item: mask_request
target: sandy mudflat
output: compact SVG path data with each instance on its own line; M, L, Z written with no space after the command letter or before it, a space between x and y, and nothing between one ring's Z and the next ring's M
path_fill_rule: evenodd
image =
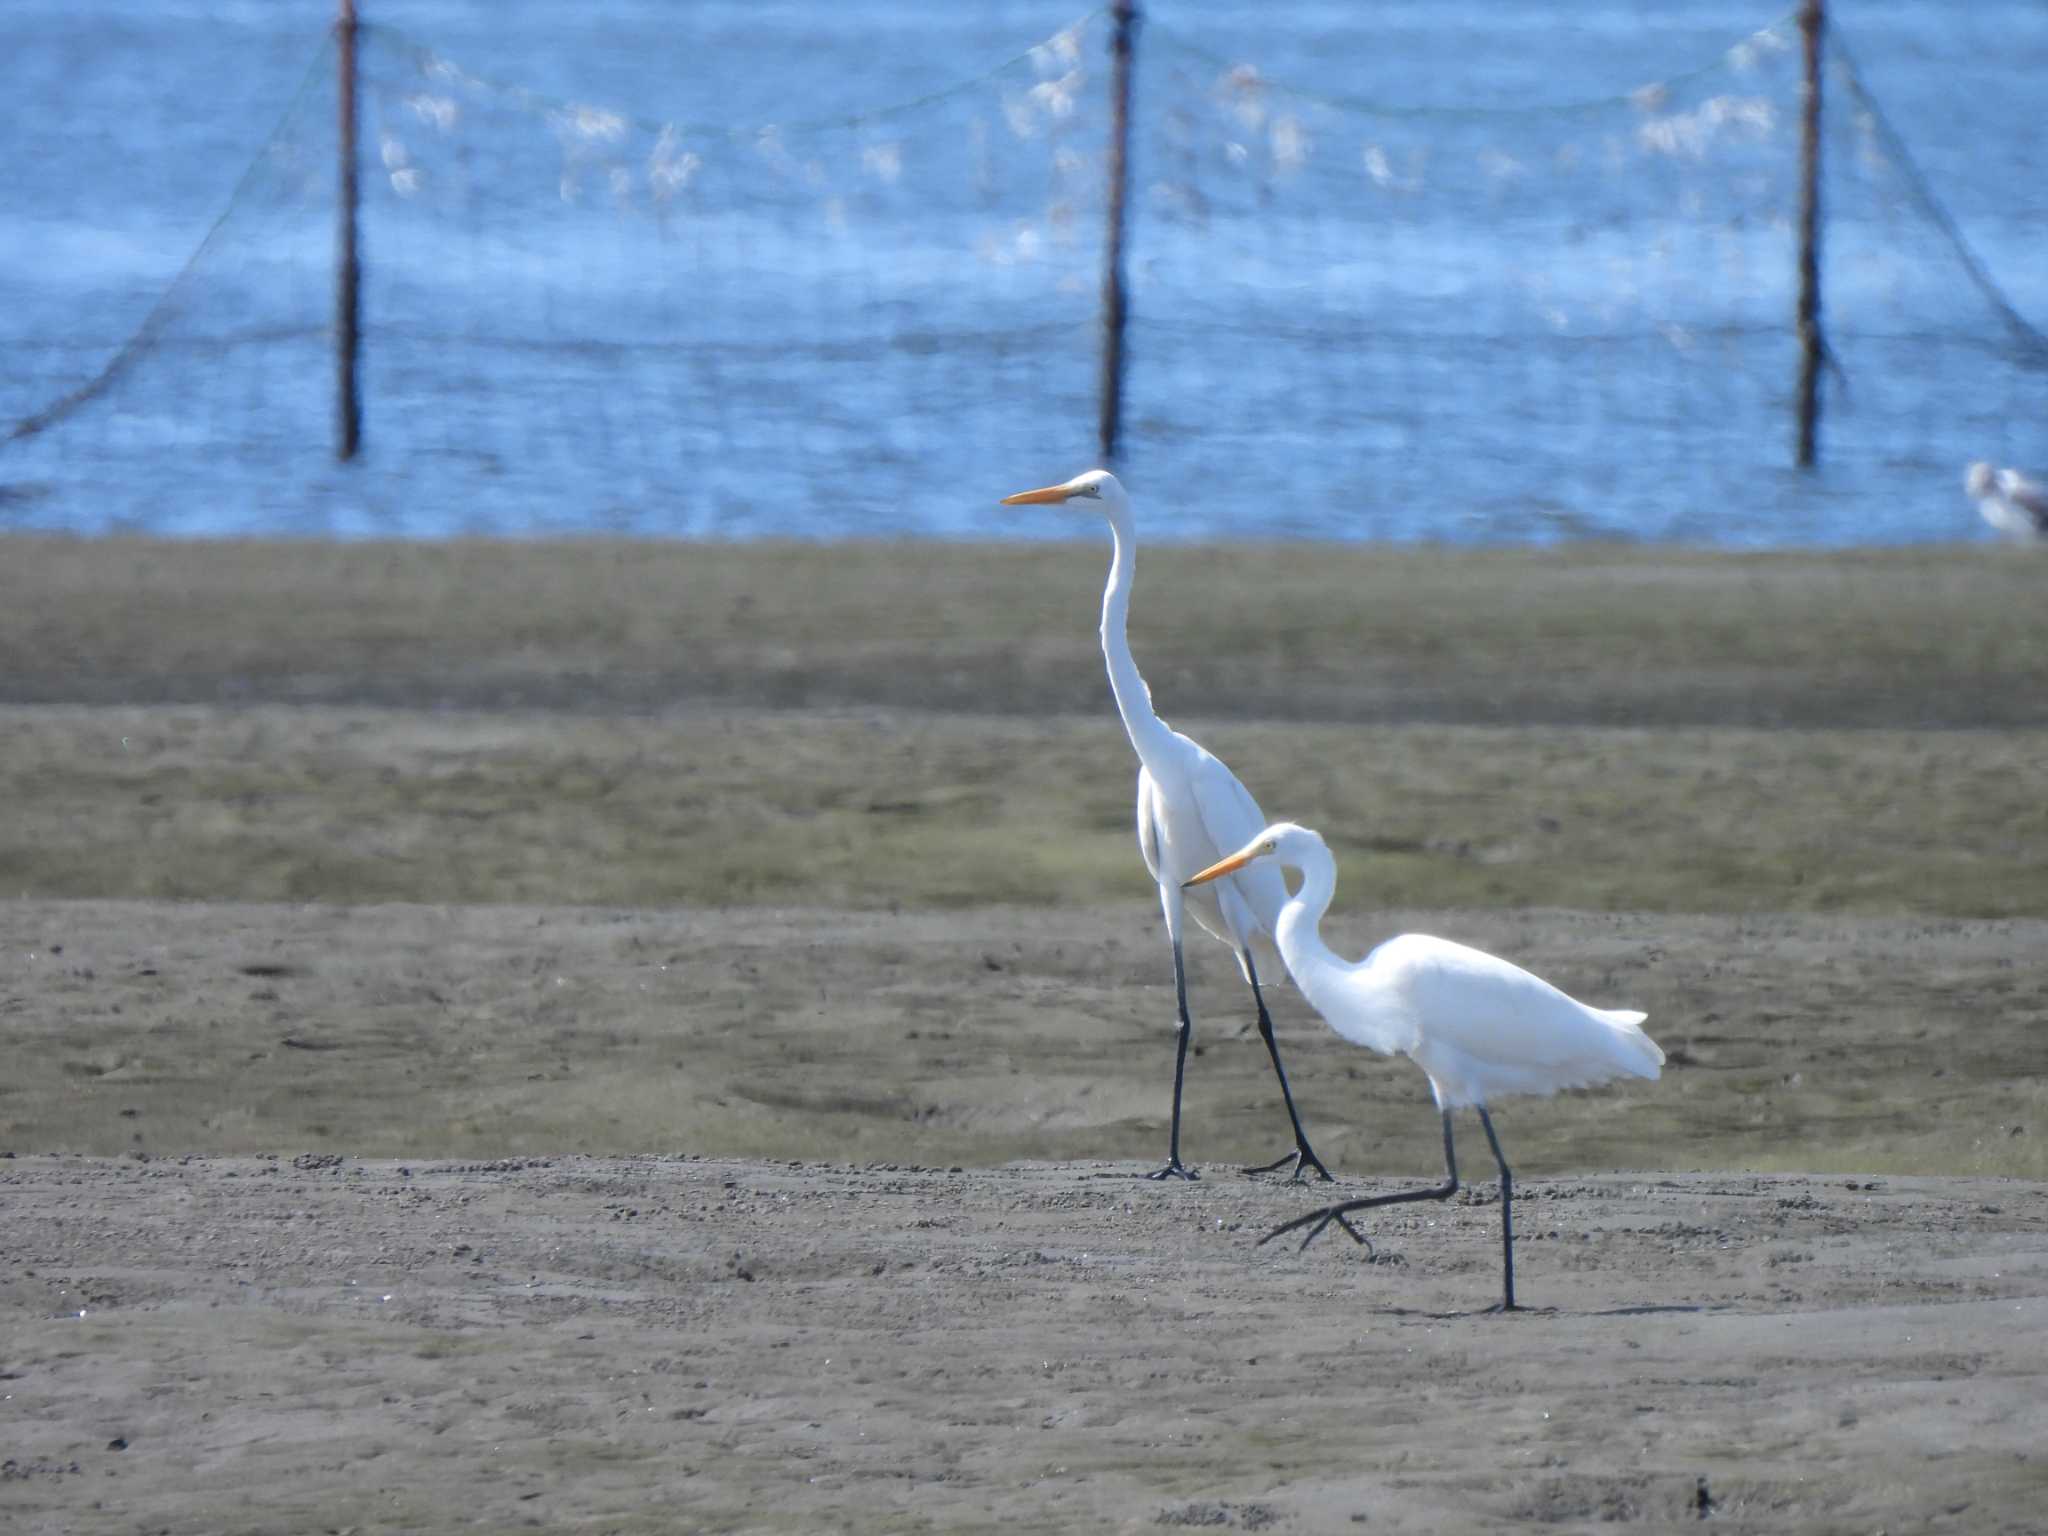
M2038 1532L2048 1479L2039 1415L2048 1380L2048 1193L1996 1179L1608 1175L1528 1182L1518 1205L1524 1314L1487 1314L1497 1282L1493 1193L1376 1222L1376 1263L1348 1245L1254 1249L1254 1235L1312 1197L1232 1175L1161 1188L1127 1164L1061 1163L965 1170L651 1157L496 1164L249 1158L133 1162L24 1156L0 1164L11 1249L4 1283L9 1424L0 1516L16 1532L476 1529L675 1530L1502 1530L1529 1526L1763 1531Z
M2036 562L1985 548L1740 556L1633 550L1148 550L1132 638L1164 712L1225 754L1271 810L1323 826L1343 866L1328 937L1346 954L1410 927L1494 948L1597 1002L1645 1008L1670 1060L1662 1081L1503 1107L1495 1116L1517 1172L1521 1316L1497 1316L1497 1204L1483 1141L1466 1132L1462 1200L1382 1216L1376 1252L1253 1246L1315 1196L1233 1171L1281 1151L1284 1122L1228 956L1197 944L1186 1151L1205 1179L1167 1188L1132 1177L1163 1153L1171 1053L1168 957L1129 834L1131 769L1093 651L1102 548L180 545L11 538L0 551L0 1531L1272 1529L1454 1531L1550 1525L1834 1533L2043 1530L2048 1281L2048 665ZM1312 1137L1352 1192L1434 1178L1436 1125L1418 1072L1343 1045L1282 987L1273 1007Z
M1144 906L896 912L806 908L650 911L547 907L15 901L0 903L1 1007L10 1056L0 1095L0 1150L102 1155L269 1152L462 1157L660 1152L992 1165L1023 1159L1163 1157L1174 1019L1170 964L1156 914ZM1662 1081L1501 1106L1497 1118L1520 1169L1534 1176L1604 1168L2047 1176L2048 1087L2039 1070L2048 1013L2048 925L2037 921L1605 914L1542 909L1512 912L1355 912L1327 925L1332 944L1351 954L1400 927L1443 933L1518 959L1587 998L1642 1008L1670 1059ZM1310 1132L1334 1170L1434 1176L1441 1159L1425 1081L1411 1064L1346 1045L1286 985L1272 986L1271 1005ZM1223 947L1206 942L1189 953L1196 1040L1188 1071L1185 1153L1201 1166L1265 1161L1290 1141L1244 986Z

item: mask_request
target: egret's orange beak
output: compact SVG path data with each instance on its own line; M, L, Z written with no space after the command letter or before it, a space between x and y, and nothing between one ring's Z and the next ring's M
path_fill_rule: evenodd
M1209 882L1222 876L1232 873L1248 864L1258 855L1256 850L1246 850L1224 858L1181 883L1184 889Z
M1069 485L1062 484L1021 492L1002 498L1000 504L1010 505L1061 504L1072 498L1075 492Z

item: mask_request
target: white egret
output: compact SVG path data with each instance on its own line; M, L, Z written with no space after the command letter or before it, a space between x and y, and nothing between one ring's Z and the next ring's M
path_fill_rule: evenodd
M1512 1176L1487 1113L1489 1101L1512 1094L1548 1095L1561 1088L1595 1084L1624 1074L1656 1079L1665 1055L1640 1027L1644 1013L1591 1008L1507 960L1436 937L1408 933L1379 944L1361 963L1346 962L1326 947L1318 930L1335 888L1335 861L1318 833L1286 822L1265 828L1236 853L1192 876L1189 885L1241 876L1248 868L1286 866L1300 871L1303 885L1286 901L1275 928L1278 947L1298 988L1339 1035L1385 1054L1406 1054L1426 1072L1441 1114L1447 1177L1442 1186L1342 1201L1275 1228L1260 1243L1307 1225L1304 1248L1329 1224L1357 1211L1396 1203L1449 1199L1459 1188L1452 1133L1452 1111L1463 1106L1475 1107L1500 1171L1505 1310L1515 1310L1512 1238Z
M1309 1144L1295 1107L1250 948L1255 934L1271 934L1287 892L1278 870L1263 867L1220 881L1188 903L1182 881L1255 833L1267 820L1254 799L1224 763L1159 718L1128 646L1127 621L1134 568L1135 537L1128 496L1114 475L1098 468L1057 485L1006 496L1003 505L1083 503L1105 516L1113 536L1113 557L1103 599L1100 635L1112 692L1140 766L1137 781L1136 816L1139 848L1157 887L1172 948L1178 1022L1168 1162L1150 1178L1196 1178L1180 1157L1182 1090L1192 1027L1188 1006L1182 939L1184 910L1191 910L1199 926L1232 947L1256 1001L1258 1029L1279 1081L1295 1140L1295 1151L1245 1172L1264 1173L1290 1165L1295 1179L1310 1167L1325 1180L1332 1178Z
M2010 537L2029 542L2048 537L2048 488L2012 469L1998 469L1983 460L1969 465L1964 481L1966 492L1976 500L1981 517L1991 526Z

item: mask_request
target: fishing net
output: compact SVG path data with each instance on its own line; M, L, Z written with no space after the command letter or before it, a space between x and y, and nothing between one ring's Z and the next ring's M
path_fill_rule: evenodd
M495 77L429 42L378 26L361 32L364 455L334 464L334 56L323 49L202 245L162 290L98 293L57 277L8 305L0 424L0 519L17 525L327 535L600 532L693 536L1037 533L1054 523L1005 520L993 497L1094 463L1111 21L1099 12L969 77L875 108L716 118L625 104L626 86L562 95ZM1532 107L1418 105L1309 87L1184 27L1147 22L1138 33L1128 270L1132 313L1120 470L1146 500L1148 535L1501 539L1628 536L1743 543L1925 536L1967 516L1955 484L1968 457L2021 457L2048 396L2038 339L1971 251L1845 51L1833 56L1826 95L1824 474L1792 473L1800 59L1797 29L1785 23L1600 99ZM1929 379L1970 382L1930 405Z

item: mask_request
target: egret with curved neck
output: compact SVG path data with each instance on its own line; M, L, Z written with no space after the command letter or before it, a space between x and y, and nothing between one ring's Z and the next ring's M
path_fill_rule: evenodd
M1249 869L1289 866L1302 874L1301 888L1286 900L1275 929L1279 950L1298 988L1339 1035L1384 1054L1407 1054L1428 1076L1442 1119L1446 1180L1441 1186L1349 1200L1322 1208L1272 1230L1260 1243L1307 1225L1304 1248L1330 1224L1360 1210L1398 1203L1449 1199L1459 1188L1452 1133L1452 1111L1465 1105L1475 1108L1500 1172L1505 1310L1515 1310L1512 1234L1512 1177L1487 1111L1491 1100L1511 1094L1548 1095L1562 1088L1596 1084L1624 1075L1656 1079L1665 1055L1642 1030L1643 1012L1592 1008L1506 960L1441 938L1408 933L1379 944L1362 962L1346 962L1324 944L1318 928L1335 892L1336 864L1321 836L1307 828L1283 822L1263 829L1238 851L1192 876L1190 886L1242 876Z
M1136 805L1138 845L1158 891L1172 948L1178 1021L1168 1162L1152 1178L1196 1178L1180 1157L1183 1078L1192 1028L1188 1006L1182 938L1184 915L1191 912L1199 926L1232 947L1255 999L1258 1029L1278 1079L1296 1144L1292 1152L1246 1172L1263 1173L1289 1166L1298 1180L1310 1169L1327 1181L1331 1176L1310 1146L1295 1107L1252 955L1251 940L1260 933L1272 934L1287 893L1278 871L1265 867L1215 882L1191 898L1183 894L1183 881L1250 836L1267 821L1251 795L1222 761L1159 718L1129 648L1127 624L1134 569L1135 538L1128 496L1112 473L1098 468L1057 485L1004 497L1004 505L1073 505L1098 510L1110 523L1114 553L1102 604L1101 644L1116 705L1139 762Z

